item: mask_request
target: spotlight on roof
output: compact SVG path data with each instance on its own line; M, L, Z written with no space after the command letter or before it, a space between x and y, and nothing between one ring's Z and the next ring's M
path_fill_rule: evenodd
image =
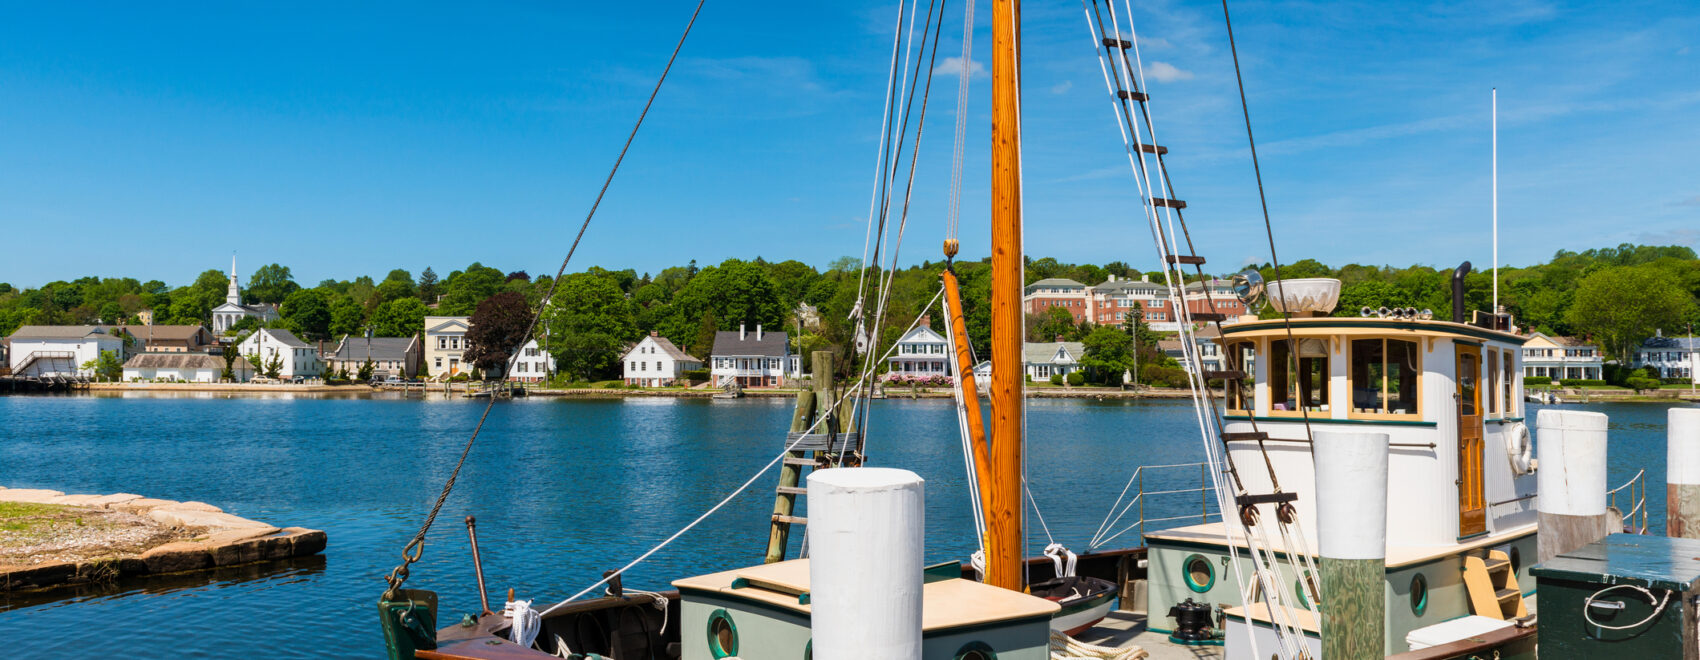
M1265 294L1264 280L1257 270L1249 268L1231 277L1232 289L1235 295L1248 309L1254 311L1262 306Z
M1402 312L1402 317L1407 320L1416 320L1419 315L1419 311L1413 307L1406 307Z
M1419 312L1420 319L1425 320L1431 320L1433 317L1433 311L1430 309L1424 309Z
M1360 310L1360 316L1367 318L1376 316L1376 311L1374 308L1367 306L1363 306Z
M1387 318L1393 314L1393 310L1385 306L1381 306L1377 311L1377 315L1383 318Z

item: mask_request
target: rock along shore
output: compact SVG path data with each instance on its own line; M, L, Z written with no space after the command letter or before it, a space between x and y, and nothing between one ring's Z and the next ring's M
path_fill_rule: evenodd
M14 509L27 508L27 517L0 521L0 593L42 589L56 586L108 581L122 577L175 573L311 555L323 552L328 538L323 531L294 527L281 528L226 513L217 507L202 502L155 499L127 493L105 495L65 494L57 490L0 488L0 504L11 503Z

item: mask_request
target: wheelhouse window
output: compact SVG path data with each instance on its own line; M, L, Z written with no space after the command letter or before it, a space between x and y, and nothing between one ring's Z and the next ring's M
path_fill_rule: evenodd
M1501 387L1503 395L1503 403L1504 413L1508 416L1515 416L1517 409L1518 401L1513 396L1513 352L1504 350L1501 371Z
M1498 397L1498 390L1499 374L1497 352L1490 350L1484 353L1486 387L1483 397L1483 406L1489 416L1496 415L1500 412L1500 403Z
M1352 399L1350 411L1352 416L1371 415L1394 415L1415 416L1419 414L1418 403L1418 344L1412 341L1378 338L1352 340L1350 344L1350 384Z
M1255 345L1248 341L1229 343L1226 354L1228 370L1238 370L1247 375L1246 379L1237 382L1231 381L1224 383L1226 394L1225 398L1227 410L1248 415L1253 414L1256 408L1255 401L1255 390L1251 376L1255 374Z
M1271 412L1298 412L1302 404L1306 411L1328 411L1328 396L1329 374L1327 343L1319 338L1299 339L1296 352L1286 339L1271 341L1269 383L1271 394Z

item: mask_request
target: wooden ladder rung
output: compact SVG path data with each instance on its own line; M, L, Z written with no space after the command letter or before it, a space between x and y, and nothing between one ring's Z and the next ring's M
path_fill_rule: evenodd
M805 517L793 516L774 514L772 517L773 522L777 523L794 524L807 524L807 518Z
M1219 322L1227 320L1227 316L1221 313L1207 312L1195 312L1190 315L1192 321L1197 322Z
M1484 560L1485 567L1490 574L1503 571L1509 571L1511 565L1508 559L1488 558Z
M1110 37L1106 37L1102 39L1103 45L1110 48L1128 49L1132 47L1131 41L1118 39Z
M1202 265L1206 263L1205 258L1194 255L1186 255L1168 254L1166 257L1167 262L1171 264Z
M1521 594L1515 589L1509 588L1495 590L1495 597L1502 605L1508 602L1520 598Z
M1221 434L1224 442L1253 441L1267 440L1268 436L1267 432L1258 431L1254 432L1225 432Z
M812 466L816 465L816 460L812 458L787 456L783 460L784 465L802 466Z
M1166 198L1153 198L1152 200L1155 206L1179 209L1187 208L1187 204L1185 201Z
M1140 151L1160 155L1166 155L1169 151L1167 147L1158 145L1142 143L1138 145Z
M1247 376L1242 370L1207 370L1203 372L1205 379L1236 380L1242 380Z
M807 495L807 487L791 486L779 486L777 489L777 493L783 495Z
M1149 98L1147 94L1140 92L1130 92L1126 90L1118 90L1117 96L1122 99L1132 100L1141 102L1148 101Z

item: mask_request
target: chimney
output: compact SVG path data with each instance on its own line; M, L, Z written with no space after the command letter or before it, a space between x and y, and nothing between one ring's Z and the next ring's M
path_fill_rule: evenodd
M756 341L762 341L763 337L763 332L762 325L758 323L757 326Z
M1117 276L1112 274L1108 276L1108 278L1107 282L1112 283L1116 282L1117 278Z
M930 329L930 315L925 315L920 318L918 323L919 327L926 328Z
M658 337L659 335L658 331L654 330L652 330L650 334L651 337Z
M1149 274L1143 274L1142 272L1141 278L1141 282L1145 282L1147 283L1150 281L1149 276Z
M1055 342L1060 343L1064 342L1064 336L1060 334L1056 335L1055 336Z
M739 333L740 331L740 341L746 340L747 336L745 325L741 323Z

